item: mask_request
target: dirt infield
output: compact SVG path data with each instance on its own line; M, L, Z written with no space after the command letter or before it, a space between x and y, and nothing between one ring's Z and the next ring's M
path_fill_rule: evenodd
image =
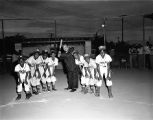
M80 87L76 92L72 93L63 89L67 87L66 78L62 71L58 70L56 75L58 79L56 87L59 91L42 93L39 95L33 95L30 100L25 100L25 95L23 94L21 101L15 101L16 94L15 89L15 82L12 76L6 74L0 76L0 120L152 120L153 118L153 79L152 81L153 76L152 72L148 71L132 70L125 70L113 69L113 88L114 98L110 100L107 96L107 91L104 85L101 90L101 97L96 97L92 94L84 95L80 93Z

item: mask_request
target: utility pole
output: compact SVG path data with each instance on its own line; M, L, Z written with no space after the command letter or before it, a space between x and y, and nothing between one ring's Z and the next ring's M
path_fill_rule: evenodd
M4 32L4 21L5 20L1 19L2 31L2 39L4 40L5 37Z
M124 17L128 15L121 15L120 18L121 16L122 28L122 42L124 42Z
M1 19L2 33L2 48L3 62L3 67L6 68L5 65L6 67L6 45L5 40L4 27L4 19ZM4 69L4 72L6 72L6 69Z
M143 34L143 45L145 45L145 17L143 15L143 26L142 30Z
M124 40L124 18L122 16L122 43Z
M50 48L51 46L51 44L53 33L50 33L49 39L50 43Z
M142 25L143 23L142 27L143 39L143 49L144 51L145 41L145 16L143 16L143 18L142 23L143 21ZM145 68L145 61L146 63L145 58L145 54L143 55L144 59L143 61L144 65L144 70Z
M4 27L4 19L1 19L1 23L2 29L1 27L2 31L2 49L3 51L2 52L5 57L6 51L6 49L5 44L6 46L5 40Z

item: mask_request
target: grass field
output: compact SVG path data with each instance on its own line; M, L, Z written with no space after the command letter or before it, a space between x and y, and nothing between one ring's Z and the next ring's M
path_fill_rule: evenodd
M113 89L114 99L109 99L107 95L107 91L105 86L102 86L101 91L101 97L96 97L92 94L88 94L84 95L80 93L80 87L76 92L72 93L63 89L67 87L66 78L61 69L56 71L56 75L58 79L56 87L59 91L42 93L39 95L33 95L29 100L25 100L25 96L23 92L22 99L19 101L15 101L16 95L16 85L13 77L8 74L0 75L0 120L152 120L153 118L153 72L145 70L127 70L113 69L112 79L113 81Z

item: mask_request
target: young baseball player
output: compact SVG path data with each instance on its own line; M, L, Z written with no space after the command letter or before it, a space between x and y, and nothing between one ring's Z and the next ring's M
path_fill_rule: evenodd
M97 89L97 94L95 95L100 96L100 86L102 85L102 80L104 80L106 80L106 84L108 89L108 94L109 98L112 98L113 96L111 88L112 84L112 81L110 80L111 76L110 66L110 62L112 62L112 57L111 59L110 55L106 54L105 49L106 51L106 47L104 46L100 46L99 48L100 54L96 57L97 69L97 70L99 74L99 78L100 82L99 80L99 86L98 84Z
M95 93L94 92L95 79L97 78L97 68L95 60L91 58L89 58L91 57L87 54L86 53L84 57L86 62L85 62L84 66L85 70L86 84L86 89L85 93L89 92L88 91L88 87L90 87L90 89L91 93Z
M84 83L85 79L85 75L84 66L85 61L83 56L78 53L80 52L76 51L72 54L74 55L76 65L78 65L79 69L80 72L79 77L81 81L81 92L83 92L84 94L85 88L85 81Z
M18 96L17 96L16 100L20 100L21 98L21 93L23 89L23 87L22 87L24 84L24 87L26 95L26 99L28 99L32 96L30 92L30 89L28 77L30 70L29 66L27 65L29 64L26 64L22 56L20 56L19 59L19 65L18 63L15 67L15 72L17 72L18 78L17 92Z
M41 76L39 68L41 63L42 63L42 60L40 56L40 52L38 48L31 57L26 60L27 64L28 63L30 67L30 75L29 76L32 88L33 94L37 94L36 95L40 93L40 82Z
M51 55L49 65L48 63L49 68L49 72L51 76L51 78L52 90L56 91L58 89L55 88L55 84L56 80L55 73L56 66L58 66L58 58L56 58L56 54L55 51L51 51ZM48 82L48 84L49 84L49 83Z
M51 91L50 85L48 84L49 80L48 82L49 77L51 77L51 73L50 75L48 69L48 65L50 61L50 60L48 56L48 51L47 50L43 51L42 52L42 56L41 60L42 58L42 63L40 65L40 70L42 85L42 90L44 91L48 91L46 90ZM46 84L47 81L47 86Z

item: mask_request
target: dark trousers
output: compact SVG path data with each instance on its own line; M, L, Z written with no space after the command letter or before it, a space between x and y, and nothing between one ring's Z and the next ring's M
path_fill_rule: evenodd
M140 69L144 68L144 55L143 54L139 54L138 57L138 65Z
M73 70L75 71L68 71L68 88L71 89L77 89L78 87L78 74L77 70Z
M150 54L146 54L145 57L145 64L146 68L151 69Z

